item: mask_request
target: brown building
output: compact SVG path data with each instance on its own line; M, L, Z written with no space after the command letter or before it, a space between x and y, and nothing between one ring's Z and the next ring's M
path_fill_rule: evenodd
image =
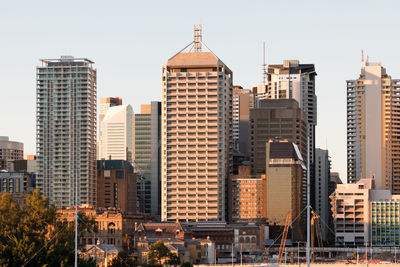
M237 175L231 175L229 180L228 193L229 198L228 205L229 222L256 222L266 218L266 175L251 175L251 165L246 166L239 166L239 170Z
M82 212L90 218L94 218L98 227L98 233L90 233L86 232L79 242L85 245L103 244L114 245L119 248L124 247L123 238L126 234L131 236L133 235L135 223L143 222L144 218L138 215L126 214L120 211L113 209L95 209L89 206L82 206L78 208L78 212ZM72 223L75 219L75 208L72 207L67 209L61 209L57 210L58 218L61 220L65 220Z
M156 238L163 239L161 238L172 239L179 239L190 238L193 236L185 234L184 230L179 222L175 223L171 222L162 222L158 223L152 222L147 223L143 223L136 227L134 234L135 238L139 240L146 238Z
M305 117L303 112L299 107L297 101L293 99L271 99L267 100L259 100L259 107L250 111L250 124L251 156L252 170L254 174L264 174L266 167L266 154L265 145L269 139L278 138L286 139L294 143L299 147L301 155L306 159L307 149L307 133Z
M266 171L267 180L266 187L266 205L267 221L272 225L284 226L289 212L292 220L296 219L292 225L292 239L297 240L304 240L304 234L305 226L304 219L305 212L302 213L306 203L306 181L305 176L306 166L297 146L293 143L286 140L277 140L279 141L270 140L266 145L266 160L267 164Z
M133 167L128 161L120 160L97 160L97 205L101 208L112 208L119 209L124 212L132 214L136 213L136 203L137 205L136 193L137 183L136 185L137 176L133 171Z
M188 223L183 225L186 232L190 232L193 238L200 239L209 239L215 242L217 256L231 255L233 246L235 256L242 248L242 252L257 252L264 251L265 247L265 225L247 224L232 224L230 225L223 222L206 222L204 223Z

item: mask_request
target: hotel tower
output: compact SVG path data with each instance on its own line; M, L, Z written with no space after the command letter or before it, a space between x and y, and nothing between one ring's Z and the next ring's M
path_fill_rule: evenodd
M347 80L347 178L349 183L354 183L358 181L362 178L374 176L377 189L387 189L391 190L393 194L400 194L400 128L399 124L400 116L400 80L393 79L386 73L386 69L379 63L369 63L368 61L361 67L361 74L357 80Z
M201 40L201 28L195 26L194 41L168 60L162 69L162 164L161 169L162 175L161 190L162 194L161 215L163 221L208 221L225 220L226 200L225 186L231 169L233 148L232 139L232 72L213 52L202 52L202 46L206 47Z

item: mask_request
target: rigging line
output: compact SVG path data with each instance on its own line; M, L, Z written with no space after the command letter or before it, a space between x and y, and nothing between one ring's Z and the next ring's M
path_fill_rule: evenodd
M68 223L66 223L63 228L54 235L50 240L50 241L40 248L28 261L23 264L23 266L25 266L34 258L41 252L41 250L51 243L56 236L68 226Z
M295 219L294 218L290 224L291 227L292 225L299 217L307 208L306 206L300 213L300 214L297 215ZM283 231L273 242L269 247L264 250L269 250L276 242L283 234Z

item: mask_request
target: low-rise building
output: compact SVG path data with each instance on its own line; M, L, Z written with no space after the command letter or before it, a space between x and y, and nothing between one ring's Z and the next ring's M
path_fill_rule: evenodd
M123 242L123 237L127 234L132 237L135 224L143 222L144 218L138 215L128 214L121 212L123 211L112 209L95 209L89 206L82 206L78 208L78 212L82 212L90 218L94 218L98 227L98 233L89 232L91 233L86 232L82 238L80 238L80 243L85 245L96 244L116 245L119 249L126 245ZM65 220L72 223L75 219L75 206L70 208L57 210L60 220Z
M266 214L266 182L265 175L251 175L251 165L242 165L244 166L239 166L237 175L231 175L228 184L228 194L229 198L228 205L228 209L229 221L233 223L242 222L255 222L265 220Z
M101 267L109 266L114 258L118 256L118 254L121 250L121 249L113 245L85 245L85 250L80 252L80 255L85 259L89 259L91 258L95 260L96 266Z
M32 193L36 186L36 174L32 173L29 173L25 171L16 172L0 171L0 196L4 193L11 193L13 196L13 201L21 205L26 204L26 198L27 194Z
M370 244L378 246L396 246L400 245L400 195L392 195L389 190L379 190L375 189L375 182L374 178L364 178L353 184L338 184L336 190L331 196L331 200L335 231L335 240L337 246L361 246L366 244Z
M24 147L23 143L9 140L9 137L5 136L0 136L0 170L14 171L13 170L13 161L16 160L22 160L23 158L23 152Z

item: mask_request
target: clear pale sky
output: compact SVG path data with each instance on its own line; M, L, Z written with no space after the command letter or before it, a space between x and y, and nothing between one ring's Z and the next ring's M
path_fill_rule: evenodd
M371 61L381 62L393 78L400 78L399 52L400 48L399 19L400 1L381 0L377 1L363 0L318 0L208 1L76 1L3 1L0 10L0 134L25 143L25 154L35 154L35 70L40 58L59 58L62 54L89 58L95 62L98 73L98 97L118 96L123 98L123 102L132 105L135 112L139 112L140 104L161 99L161 65L193 39L193 24L203 24L203 42L234 71L234 84L248 88L261 81L262 41L267 42L267 64L279 64L284 59L299 59L301 63L314 63L318 74L316 90L318 101L317 147L328 148L332 161L332 171L339 171L343 180L346 174L346 79L355 79L359 76L361 48L365 50Z

